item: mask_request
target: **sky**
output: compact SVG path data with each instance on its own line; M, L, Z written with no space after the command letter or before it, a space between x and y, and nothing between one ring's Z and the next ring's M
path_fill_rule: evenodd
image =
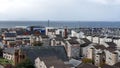
M120 21L120 0L0 0L0 20L41 20L48 20L70 21Z

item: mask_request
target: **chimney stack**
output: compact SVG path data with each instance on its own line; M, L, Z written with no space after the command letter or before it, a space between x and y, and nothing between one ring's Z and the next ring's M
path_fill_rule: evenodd
M19 52L18 54L19 50L15 50L14 57L15 57L14 60L14 65L18 64L19 60Z
M18 58L19 62L19 63L25 59L25 56L21 50L20 49L18 53L19 55L19 60Z
M67 29L67 25L64 30L64 37L67 38L68 37L67 34L68 36Z

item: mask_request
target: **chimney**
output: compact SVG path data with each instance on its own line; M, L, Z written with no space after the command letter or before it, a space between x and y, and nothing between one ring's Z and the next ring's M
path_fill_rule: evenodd
M23 61L25 58L25 56L21 50L19 50L19 62Z
M67 25L64 30L64 37L67 38L68 37L67 34L68 36L67 29Z
M16 50L15 49L14 58L15 56L14 61L14 65L18 64L19 60L19 53L18 52L20 51Z

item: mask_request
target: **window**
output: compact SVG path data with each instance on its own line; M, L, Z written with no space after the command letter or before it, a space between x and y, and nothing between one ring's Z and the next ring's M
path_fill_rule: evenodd
M110 57L108 58L111 60L112 60Z

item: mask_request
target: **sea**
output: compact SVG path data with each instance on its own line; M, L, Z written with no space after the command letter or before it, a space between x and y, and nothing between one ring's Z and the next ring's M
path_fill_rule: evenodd
M73 28L88 27L97 27L104 28L104 27L119 28L120 26L120 21L112 22L114 21L0 21L0 28L11 28L17 26L40 26L49 27L47 26L52 27L60 27L60 28L68 26L67 27Z

